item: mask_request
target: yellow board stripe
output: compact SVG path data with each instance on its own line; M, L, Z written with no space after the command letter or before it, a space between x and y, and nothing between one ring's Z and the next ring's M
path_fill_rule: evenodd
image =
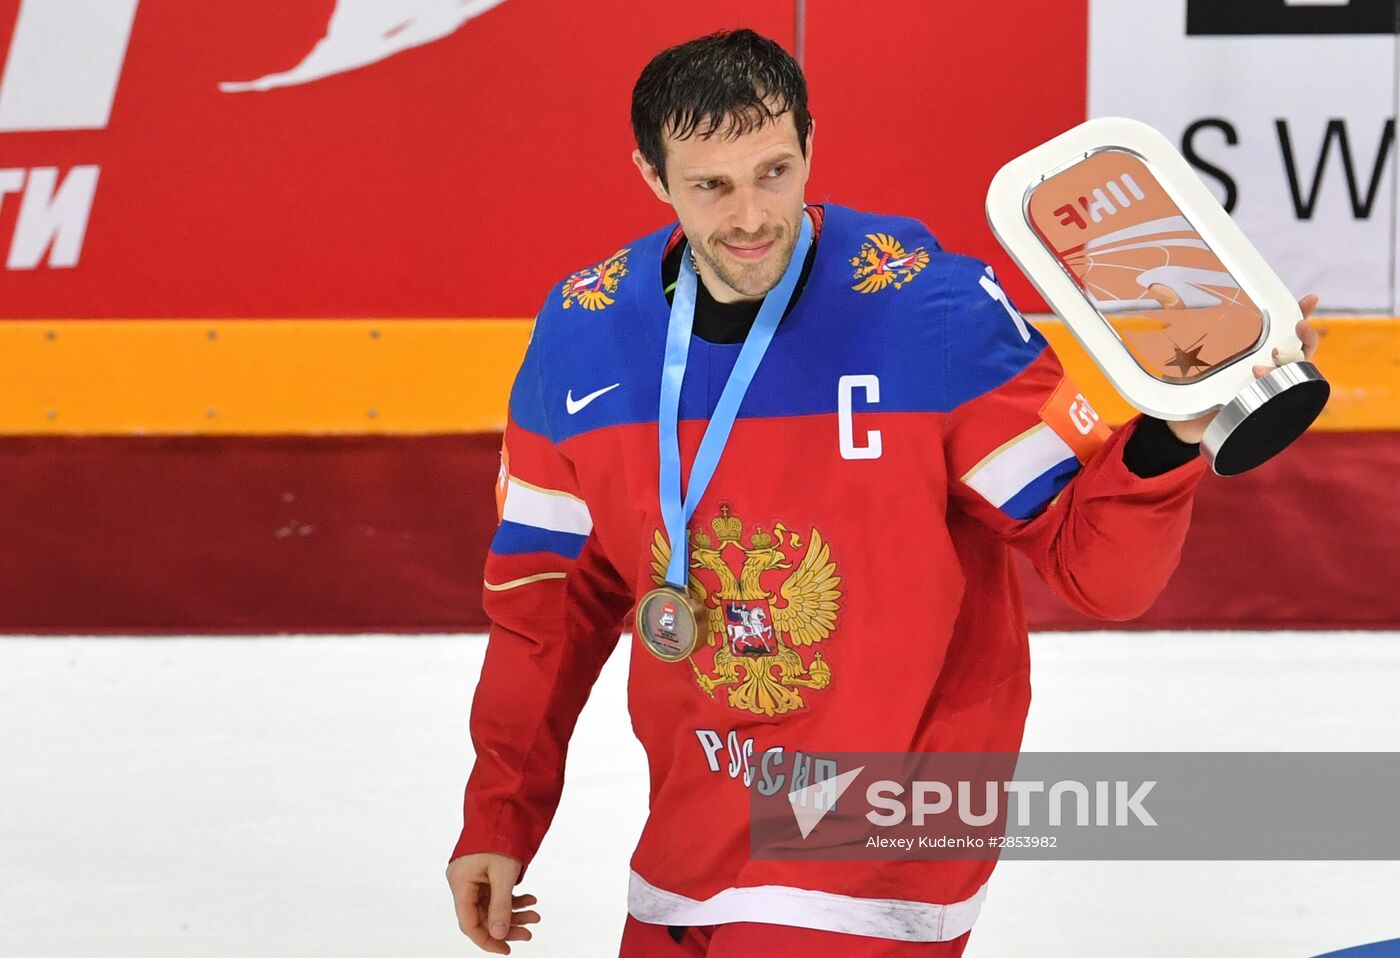
M138 435L143 434L424 434L502 431L509 389L530 337L531 319L268 320L130 320L0 321L0 434ZM1333 385L1333 397L1316 428L1336 430L1400 429L1400 317L1329 317L1316 321L1324 337L1318 363ZM1034 321L1054 346L1069 373L1108 422L1118 424L1133 414L1057 319Z
M414 434L499 431L504 429L508 392L528 341L531 320L407 320L68 321L56 322L15 321L0 323L0 433L15 434Z

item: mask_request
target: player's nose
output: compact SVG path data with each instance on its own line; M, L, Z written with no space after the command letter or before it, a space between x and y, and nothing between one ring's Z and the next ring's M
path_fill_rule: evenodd
M732 213L731 227L734 232L740 232L748 236L755 236L765 234L769 220L767 211L754 189L741 189L736 191L736 205Z

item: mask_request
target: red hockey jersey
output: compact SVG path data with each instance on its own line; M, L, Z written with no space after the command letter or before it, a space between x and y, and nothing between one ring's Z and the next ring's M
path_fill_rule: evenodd
M952 940L972 927L993 865L990 861L759 861L748 858L747 761L771 748L809 752L1018 751L1030 693L1027 633L1011 550L1024 552L1053 589L1079 610L1104 618L1133 618L1152 602L1177 564L1202 461L1144 480L1125 468L1121 450L1136 421L1110 434L980 261L944 252L921 223L828 205L812 209L821 226L810 276L757 371L715 475L689 526L691 589L710 608L710 634L688 660L666 664L633 641L628 704L650 768L650 815L633 858L628 911L639 920L677 926L755 920L910 941ZM540 312L511 396L497 493L501 519L485 568L484 601L493 627L470 718L477 759L466 788L464 828L452 855L491 850L530 863L552 818L563 785L566 748L578 715L637 598L662 582L669 552L658 497L658 400L668 313L660 264L677 228L672 224L559 283ZM679 411L684 475L740 348L692 338Z

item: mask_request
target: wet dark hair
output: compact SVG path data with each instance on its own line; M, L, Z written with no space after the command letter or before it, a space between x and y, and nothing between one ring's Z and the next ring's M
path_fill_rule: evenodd
M664 137L669 134L684 140L695 134L707 139L724 127L730 138L745 134L792 111L802 155L812 120L807 106L807 88L800 66L779 44L746 28L707 35L664 50L648 63L632 89L631 121L638 148L666 185Z

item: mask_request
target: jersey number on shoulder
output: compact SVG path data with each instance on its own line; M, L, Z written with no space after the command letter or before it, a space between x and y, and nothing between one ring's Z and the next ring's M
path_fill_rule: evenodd
M979 281L982 288L995 300L999 302L1015 324L1023 342L1030 342L1031 335L1025 320L1011 302L1004 291L996 281L991 267L986 267L984 276Z
M853 390L863 389L865 402L869 404L879 404L879 379L874 374L842 375L838 383L838 410L840 451L843 458L849 460L878 459L882 453L881 431L869 430L865 432L863 445L856 445L852 408Z

